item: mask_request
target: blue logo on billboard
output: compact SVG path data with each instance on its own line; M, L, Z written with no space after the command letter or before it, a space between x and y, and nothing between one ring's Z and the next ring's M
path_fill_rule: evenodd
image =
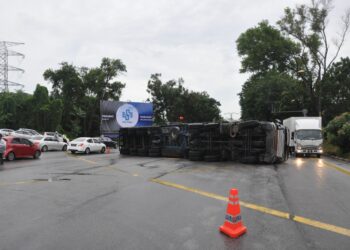
M117 122L120 126L121 127L133 127L138 123L139 119L139 114L137 109L132 105L128 103L121 105L118 109L116 113L116 116Z
M130 109L126 109L125 112L122 112L122 117L127 121L129 121L132 117L133 119L133 113Z

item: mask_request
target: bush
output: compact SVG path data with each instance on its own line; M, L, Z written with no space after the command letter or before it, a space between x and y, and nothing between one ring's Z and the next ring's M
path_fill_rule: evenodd
M327 141L334 145L339 146L342 151L342 153L350 152L350 112L346 112L336 117L328 123L327 127L325 129Z

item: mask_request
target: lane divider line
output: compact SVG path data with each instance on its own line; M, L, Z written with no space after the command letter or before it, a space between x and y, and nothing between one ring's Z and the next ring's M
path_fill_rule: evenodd
M350 171L337 165L327 161L323 160L324 164L328 167L332 168L338 171L348 175L350 176Z
M28 180L26 181L19 181L11 183L0 183L0 186L6 186L19 185L32 184L41 182L43 181L33 180Z
M293 215L289 213L269 208L254 204L242 201L240 201L240 206L247 208L267 214L281 218L289 220L317 228L324 230L329 231L349 237L350 237L350 229L314 220L306 218L301 216ZM220 195L208 192L193 188L185 186L171 182L165 181L158 179L152 179L149 181L156 183L166 186L194 193L207 197L222 201L228 201L228 198Z

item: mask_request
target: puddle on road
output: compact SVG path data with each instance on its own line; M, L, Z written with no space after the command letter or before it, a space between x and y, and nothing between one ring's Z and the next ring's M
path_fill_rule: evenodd
M69 178L47 178L49 179L43 178L39 178L37 179L33 179L33 181L42 182L49 182L64 181L71 181L71 179Z

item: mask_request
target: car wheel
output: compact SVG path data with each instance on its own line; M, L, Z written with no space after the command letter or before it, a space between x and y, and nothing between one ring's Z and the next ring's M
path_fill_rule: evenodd
M71 151L72 154L75 154L77 152L75 151Z
M317 154L317 158L321 158L321 154Z
M100 152L103 153L101 154L105 153L106 148L104 147L103 146Z
M90 148L86 148L85 150L85 154L88 154L86 155L90 154L91 150L90 152Z
M48 151L48 147L45 145L44 145L41 150L43 152L44 152Z
M39 159L41 154L42 153L38 150L36 150L34 155L33 158L35 159Z
M64 145L62 149L62 151L67 151L67 145Z
M16 158L14 152L10 152L7 156L7 160L10 161L16 160L14 159Z

